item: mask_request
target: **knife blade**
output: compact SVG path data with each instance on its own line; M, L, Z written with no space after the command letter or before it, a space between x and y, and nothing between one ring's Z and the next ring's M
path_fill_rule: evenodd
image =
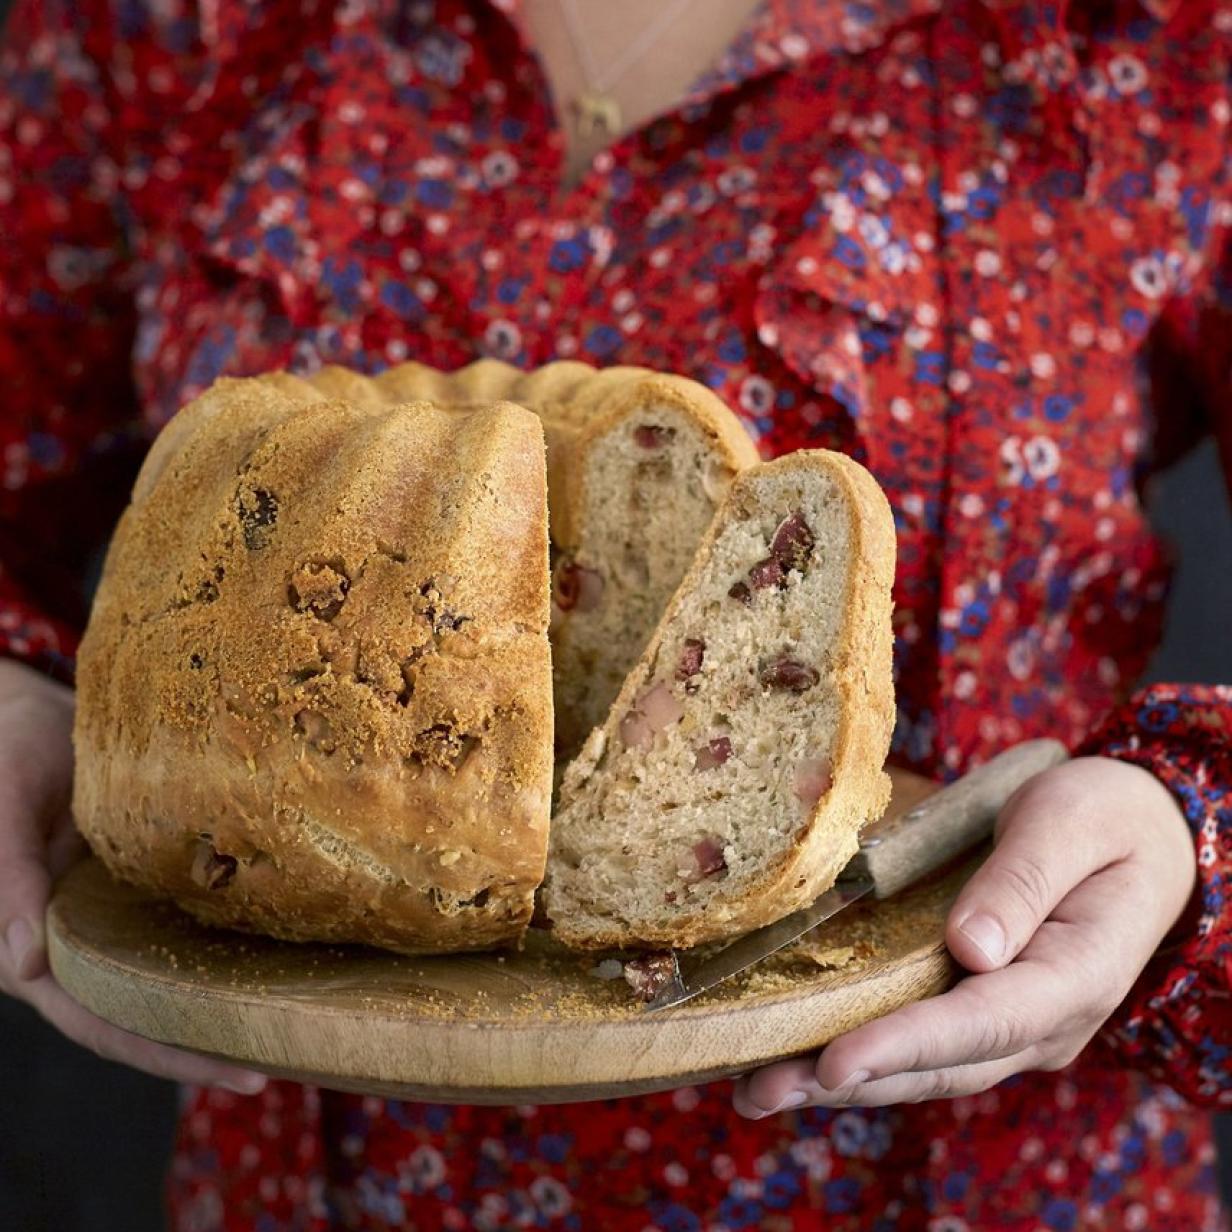
M805 908L743 936L717 953L701 956L673 952L672 977L644 1008L652 1012L679 1005L745 970L817 928L862 897L872 894L880 900L892 896L990 836L997 816L1012 794L1028 779L1067 758L1067 751L1058 741L1032 740L1008 749L955 782L945 786L908 811L893 812L864 829L859 851L834 885Z
M705 959L691 959L674 952L675 964L671 980L645 1007L649 1010L657 1010L681 1003L743 971L797 940L873 889L872 880L859 879L839 883L821 895L810 905L776 922L747 934L717 953Z

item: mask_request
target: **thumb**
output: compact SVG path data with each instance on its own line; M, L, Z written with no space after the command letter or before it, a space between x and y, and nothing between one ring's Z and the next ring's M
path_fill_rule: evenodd
M988 972L1005 966L1023 950L1035 933L1072 889L1112 859L1099 838L1099 827L1089 825L1073 793L1048 773L1031 781L1012 798L999 817L995 850L964 886L947 917L946 945L958 962L971 971Z

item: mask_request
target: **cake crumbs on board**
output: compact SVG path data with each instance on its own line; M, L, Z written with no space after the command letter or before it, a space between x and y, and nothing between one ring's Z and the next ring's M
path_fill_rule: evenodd
M534 1022L606 1021L634 1017L646 1011L622 980L610 978L610 968L631 956L567 950L542 931L532 932L519 952L468 953L460 964L457 956L404 956L361 947L314 946L245 935L240 941L158 904L159 915L148 911L157 904L142 903L144 929L172 940L148 940L133 948L148 970L169 972L205 990L211 985L259 997L293 997L297 1002L349 991L366 1012L401 1019L429 1018L483 1028ZM856 978L886 959L916 951L929 936L940 946L946 911L970 871L970 865L934 878L899 898L894 911L868 899L851 907L840 917L693 1000L701 1008L826 988Z

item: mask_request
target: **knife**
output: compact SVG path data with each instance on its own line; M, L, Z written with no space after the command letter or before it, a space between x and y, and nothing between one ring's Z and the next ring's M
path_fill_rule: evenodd
M885 900L991 836L997 815L1015 791L1031 777L1067 759L1066 748L1058 741L1040 738L1013 746L903 813L891 813L864 828L857 855L846 865L837 883L808 906L780 920L745 935L715 955L691 957L672 951L673 967L670 980L646 1006L650 1012L678 1005L730 978L795 941L865 895Z

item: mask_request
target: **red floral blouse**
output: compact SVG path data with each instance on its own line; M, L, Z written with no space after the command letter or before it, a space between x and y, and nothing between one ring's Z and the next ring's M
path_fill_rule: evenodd
M566 356L687 371L721 393L771 455L811 444L843 449L867 461L891 497L899 531L896 759L947 776L1020 738L1043 733L1148 766L1174 791L1193 826L1202 885L1192 913L1093 1046L1063 1074L1026 1074L978 1097L891 1109L791 1112L752 1124L731 1113L727 1084L582 1107L458 1108L416 1105L274 1083L259 1097L189 1090L167 1191L175 1232L534 1228L722 1232L729 1230L1200 1229L1217 1227L1207 1120L1192 1104L1232 1104L1232 690L1174 684L1128 694L1158 636L1167 567L1144 522L1138 490L1148 471L1214 430L1232 472L1232 192L1228 178L1232 9L1225 0L813 0L769 0L685 102L605 151L574 190L558 187L562 145L543 75L511 0L18 0L0 58L0 648L67 676L89 576L142 450L157 427L219 374L339 362L372 371L409 357L448 367L488 354L527 366Z

